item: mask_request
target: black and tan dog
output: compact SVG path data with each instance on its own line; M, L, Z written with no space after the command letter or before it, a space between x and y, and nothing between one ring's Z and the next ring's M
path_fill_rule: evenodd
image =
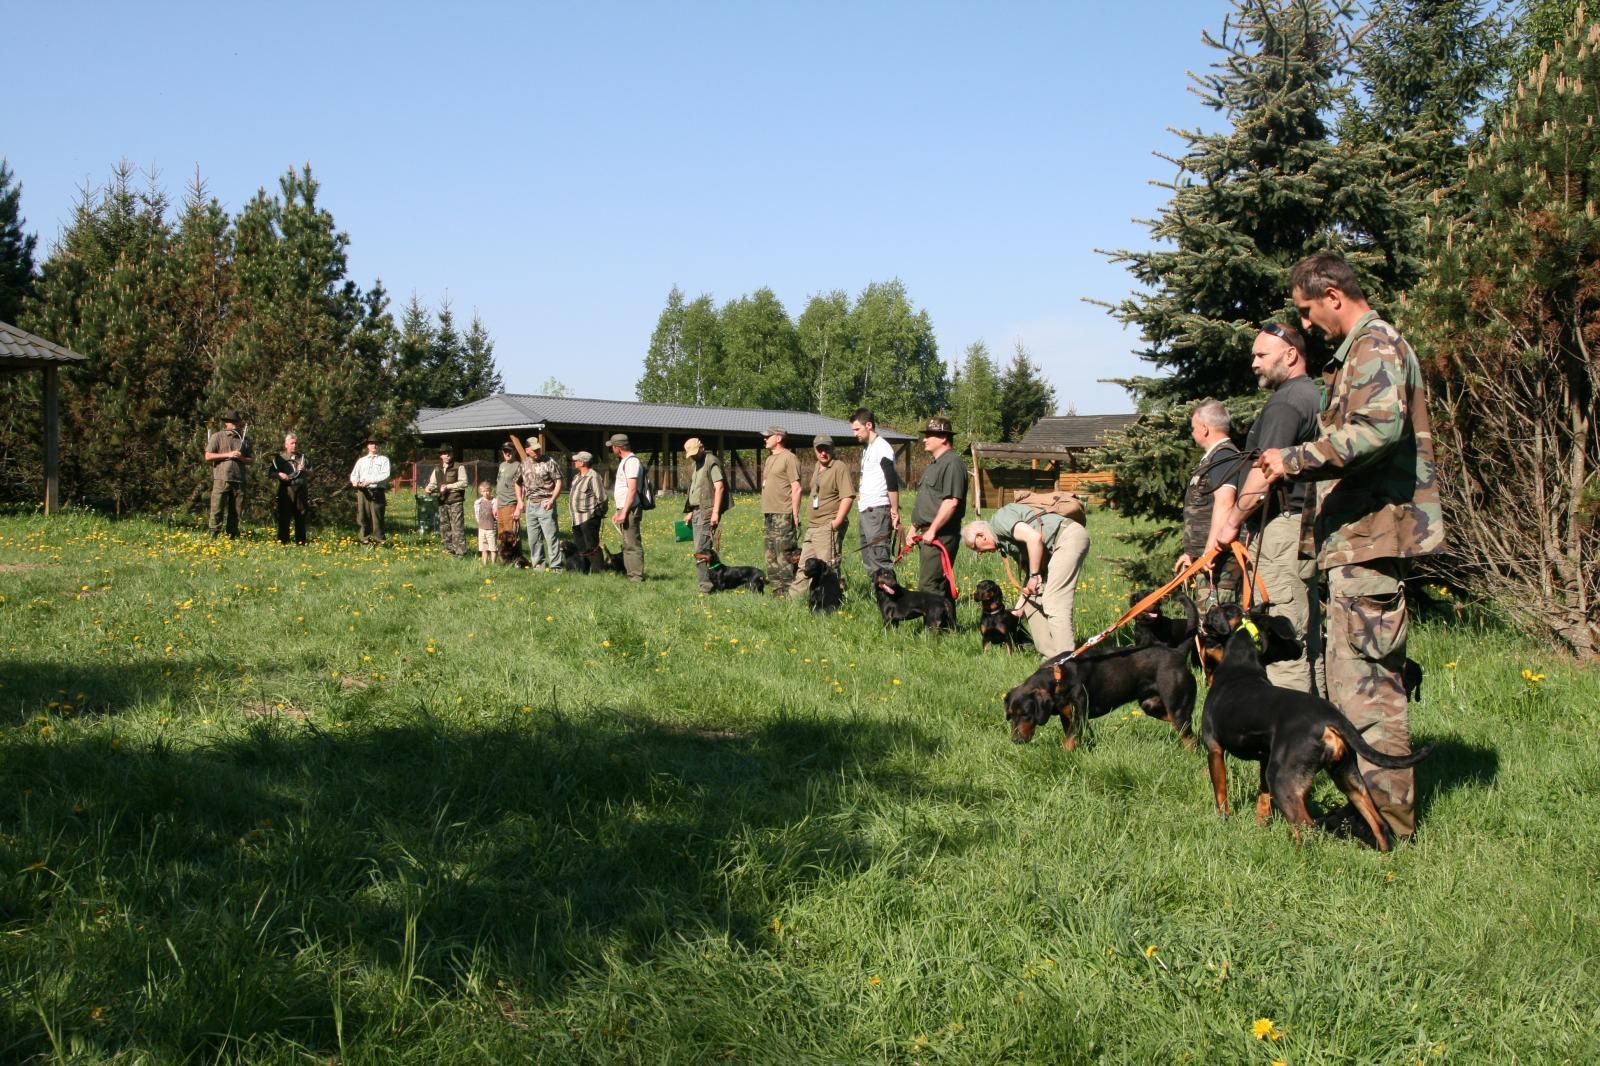
M1020 644L1032 644L1031 637L1019 617L1006 606L1002 589L997 583L991 580L983 580L975 586L973 595L982 612L978 623L982 651L986 652L991 644L1004 645L1009 655Z
M502 530L497 533L497 560L500 564L514 568L529 569L531 564L523 553L519 531L513 530Z
M837 609L842 603L842 588L838 572L821 558L811 557L800 567L801 571L810 581L808 596L809 608L814 612L825 612Z
M739 566L732 567L724 565L714 549L708 548L694 553L695 560L707 567L713 591L728 591L744 588L755 594L763 594L766 582L765 574L755 567Z
M1183 620L1162 614L1159 601L1134 617L1133 622L1138 644L1142 645L1155 644L1191 650L1200 622L1197 607L1192 598L1182 593L1176 593L1172 596L1185 607L1186 615ZM1147 597L1152 589L1131 593L1128 606L1132 607Z
M1006 712L1014 743L1029 743L1036 729L1055 716L1060 718L1064 732L1063 748L1074 749L1087 721L1135 700L1145 714L1169 723L1187 747L1194 744L1191 721L1197 686L1182 649L1150 645L1094 649L1075 659L1063 654L1045 662L1034 674L1006 694Z
M896 575L892 570L879 570L873 576L874 591L885 626L892 625L898 626L900 622L921 617L927 630L938 631L955 628L954 604L940 592L910 591L899 585Z
M1201 740L1207 755L1211 782L1219 812L1229 814L1225 754L1260 763L1260 781L1255 808L1258 821L1266 822L1274 806L1291 824L1298 840L1301 829L1315 824L1304 803L1319 770L1326 769L1370 831L1379 851L1390 850L1390 836L1358 767L1357 755L1382 768L1403 769L1416 765L1432 751L1430 746L1407 755L1391 755L1374 749L1334 704L1310 693L1272 686L1263 663L1295 657L1301 647L1288 620L1268 614L1265 604L1247 613L1234 603L1208 610L1201 635L1210 688L1204 707Z

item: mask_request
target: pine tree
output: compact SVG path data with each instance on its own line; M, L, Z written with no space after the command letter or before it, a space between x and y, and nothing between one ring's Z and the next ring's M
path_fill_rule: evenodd
M964 452L975 442L996 442L1004 440L1002 428L1002 393L1000 376L984 342L978 341L968 346L963 364L952 376L950 408L952 424L956 432L957 447Z
M25 233L20 207L21 183L13 185L14 177L6 159L0 157L0 321L17 324L24 298L31 292L34 279L36 236Z
M1367 279L1369 295L1379 302L1415 273L1415 260L1406 242L1412 224L1398 180L1387 168L1383 144L1334 141L1327 126L1349 90L1340 75L1351 56L1346 27L1351 10L1342 0L1236 0L1219 36L1203 36L1219 57L1210 74L1195 79L1202 100L1231 124L1224 132L1186 131L1171 200L1151 226L1154 249L1106 253L1128 268L1143 290L1110 308L1115 318L1137 327L1147 346L1140 356L1166 375L1127 381L1145 420L1102 455L1117 479L1106 495L1123 512L1152 518L1173 515L1178 500L1162 503L1195 458L1184 418L1188 404L1203 397L1253 397L1256 391L1248 350L1259 321L1290 311L1287 279L1294 262L1316 250L1339 248Z
M1556 638L1587 659L1600 656L1600 343L1600 103L1600 23L1580 17L1518 86L1497 115L1484 148L1470 158L1467 170L1468 213L1452 218L1443 199L1441 217L1431 220L1432 256L1423 280L1410 295L1399 321L1430 372L1450 554L1447 564L1462 583L1497 600L1510 614L1542 636Z
M1028 354L1022 342L1017 341L1013 357L1000 381L1000 396L999 425L1002 441L1018 442L1040 419L1054 413L1055 391L1043 378L1040 369Z
M461 404L485 398L503 391L502 377L493 357L494 343L479 315L475 310L463 342L462 370L457 391Z

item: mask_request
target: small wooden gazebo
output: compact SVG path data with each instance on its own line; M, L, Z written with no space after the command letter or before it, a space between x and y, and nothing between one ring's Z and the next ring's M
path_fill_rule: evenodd
M47 514L59 508L59 386L58 373L60 366L86 362L87 357L4 322L0 322L0 372L9 373L30 370L42 371L44 379L44 448L45 482L44 509Z

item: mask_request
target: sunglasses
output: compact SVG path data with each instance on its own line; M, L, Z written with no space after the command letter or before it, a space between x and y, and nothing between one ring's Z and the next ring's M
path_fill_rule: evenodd
M1291 335L1285 327L1275 322L1270 322L1259 325L1259 331L1276 337L1298 350L1302 347L1302 342L1298 336Z

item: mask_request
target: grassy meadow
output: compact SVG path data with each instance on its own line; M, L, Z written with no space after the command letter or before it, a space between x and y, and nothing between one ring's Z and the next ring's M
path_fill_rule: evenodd
M443 556L435 539L399 534L381 551L322 528L308 548L280 547L265 528L213 543L201 526L78 514L0 516L0 1062L83 1063L1288 1063L1585 1063L1600 1060L1600 675L1447 603L1413 630L1412 651L1428 674L1412 730L1438 750L1419 770L1421 831L1389 857L1313 833L1298 847L1281 820L1261 829L1249 815L1256 767L1232 763L1233 819L1214 813L1202 755L1180 747L1167 726L1121 709L1093 723L1087 747L1063 752L1054 725L1028 747L1009 743L1000 697L1035 661L980 651L969 600L954 636L882 631L874 607L857 600L833 618L747 593L700 596L670 498L646 518L647 583L489 568ZM1093 514L1091 561L1077 599L1080 638L1111 622L1128 596L1109 568L1120 519ZM729 515L723 555L733 564L760 563L758 506L744 498ZM963 591L1001 566L964 552L957 567Z

